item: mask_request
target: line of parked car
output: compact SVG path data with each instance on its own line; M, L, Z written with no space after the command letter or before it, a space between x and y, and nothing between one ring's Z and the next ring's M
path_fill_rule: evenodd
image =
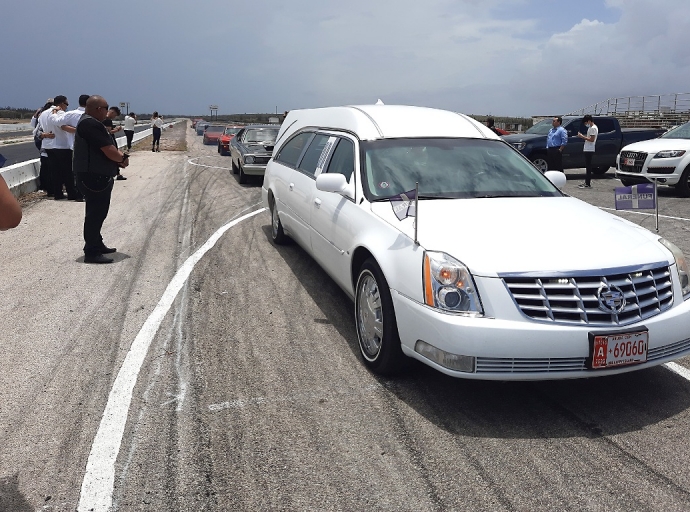
M224 156L229 155L231 159L231 167L233 174L239 174L239 182L243 184L247 182L250 175L263 176L268 162L271 157L279 129L279 125L271 124L232 125L218 124L213 124L203 120L194 120L192 125L198 135L202 135L204 145L217 145L218 153Z

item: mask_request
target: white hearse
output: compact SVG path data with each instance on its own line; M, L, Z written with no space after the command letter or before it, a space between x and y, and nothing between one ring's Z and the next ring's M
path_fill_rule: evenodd
M277 245L294 238L354 301L354 315L361 354L366 365L376 372L389 375L398 371L411 356L447 374L465 378L512 380L576 378L607 375L655 366L690 353L690 288L686 259L676 246L645 229L560 192L566 176L555 171L542 174L525 157L478 122L462 114L427 108L376 104L291 111L283 123L263 181L262 200L271 213L273 239Z

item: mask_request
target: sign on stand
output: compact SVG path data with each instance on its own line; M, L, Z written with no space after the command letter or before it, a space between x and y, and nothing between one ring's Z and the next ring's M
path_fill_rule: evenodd
M653 183L648 183L635 185L628 187L615 187L615 210L621 210L655 209L656 215L656 232L659 232L658 221L658 201L656 179Z

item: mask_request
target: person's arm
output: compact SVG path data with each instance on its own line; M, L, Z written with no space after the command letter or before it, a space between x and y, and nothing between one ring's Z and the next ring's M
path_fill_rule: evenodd
M122 168L129 166L128 156L123 153L124 152L119 151L115 145L109 145L100 148L106 157L115 162Z
M69 125L61 125L60 129L61 128L64 131L72 134L76 132L76 127Z
M561 127L561 145L558 150L562 152L564 148L567 144L567 139L568 139L566 130L565 129Z
M0 176L0 230L6 230L16 227L20 222L22 218L22 211L21 207L7 185L4 179Z

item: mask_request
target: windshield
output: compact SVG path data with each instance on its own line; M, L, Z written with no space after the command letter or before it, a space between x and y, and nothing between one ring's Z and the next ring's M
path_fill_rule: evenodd
M249 143L254 142L275 142L278 134L278 128L268 128L266 129L248 129L244 136L244 141Z
M552 119L544 119L535 125L525 131L526 134L547 135L550 130L553 126L552 125Z
M660 136L660 138L679 139L690 139L690 123L686 123L686 124L678 126L672 129Z
M232 135L237 134L240 130L242 128L232 128L228 127L226 128L225 129L224 134L228 135Z
M370 200L383 200L415 189L415 182L419 183L419 198L462 198L560 196L560 191L540 172L518 152L509 145L501 141L482 139L467 139L449 138L445 139L389 139L374 141L363 141L361 145L363 152L365 193Z
M222 132L224 129L224 127L222 126L209 126L206 128L206 132Z

